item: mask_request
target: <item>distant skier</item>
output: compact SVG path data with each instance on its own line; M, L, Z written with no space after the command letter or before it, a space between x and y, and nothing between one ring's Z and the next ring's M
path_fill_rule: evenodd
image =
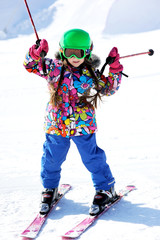
M115 198L116 194L114 187L115 181L109 166L106 162L106 156L103 150L97 146L96 137L97 126L95 112L95 107L97 107L97 99L103 96L109 96L114 94L119 88L123 67L119 62L119 55L116 46L109 52L109 57L115 61L110 64L109 74L107 78L96 69L100 63L99 58L92 54L93 44L89 35L86 31L79 29L72 29L64 33L60 41L60 47L59 52L54 60L47 58L42 59L42 51L46 55L48 51L48 42L44 39L39 41L30 48L25 60L24 65L27 71L39 75L47 80L50 93L50 99L47 105L46 111L45 124L46 140L43 147L43 154L41 162L41 177L44 189L41 202L40 213L44 214L48 213L53 202L57 197L57 191L60 179L61 167L66 158L70 145L70 140L73 140L77 147L81 156L83 162L85 166L91 174L93 182L96 192L89 213L94 216L101 211L104 205L110 202ZM46 73L44 71L43 65L45 63Z

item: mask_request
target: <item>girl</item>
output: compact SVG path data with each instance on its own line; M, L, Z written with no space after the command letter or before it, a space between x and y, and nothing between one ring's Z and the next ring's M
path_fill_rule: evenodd
M104 205L114 199L116 195L114 188L115 180L112 174L109 166L106 162L106 156L104 151L97 146L95 134L97 130L97 126L95 114L95 108L97 105L97 98L101 98L101 96L109 96L114 94L118 89L121 82L121 77L123 68L119 61L118 49L114 47L109 54L109 58L113 60L110 66L109 77L101 76L96 68L99 64L99 59L94 55L92 55L93 44L89 35L86 31L79 29L72 29L64 33L60 41L60 49L54 60L47 58L41 58L42 54L47 54L48 50L48 44L46 40L40 40L30 48L25 60L24 65L27 71L37 74L47 80L50 92L50 100L47 106L46 111L45 124L46 140L43 146L43 154L41 162L41 177L44 190L42 193L42 199L39 213L44 214L48 213L53 202L57 197L57 189L60 181L61 165L65 161L70 145L70 140L73 140L77 147L85 166L91 174L94 186L96 191L90 211L90 215L95 215L102 211Z

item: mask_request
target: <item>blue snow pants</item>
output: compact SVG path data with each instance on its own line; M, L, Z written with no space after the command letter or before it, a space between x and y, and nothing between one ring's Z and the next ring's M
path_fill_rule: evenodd
M44 188L54 188L58 187L60 179L61 169L61 164L65 161L68 151L70 147L70 140L73 140L77 147L81 157L83 163L90 173L92 178L93 184L96 190L108 190L114 185L115 181L113 177L109 166L106 162L106 157L105 153L102 149L97 146L96 139L96 134L91 134L80 136L75 136L68 138L63 137L49 134L46 134L46 140L43 146L43 155L41 161L41 175L42 183Z

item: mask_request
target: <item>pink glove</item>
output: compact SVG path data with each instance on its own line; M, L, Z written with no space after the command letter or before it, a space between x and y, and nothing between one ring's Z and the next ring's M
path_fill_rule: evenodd
M115 47L113 47L108 56L108 57L115 58L113 63L109 64L110 66L110 67L109 71L113 73L115 73L123 71L123 66L120 64L119 59L118 49Z
M49 49L48 44L48 43L45 39L41 39L43 40L40 40L39 45L35 44L29 49L29 53L32 58L36 60L40 60L39 59L41 56L41 52L44 51L46 56L46 53L47 55Z

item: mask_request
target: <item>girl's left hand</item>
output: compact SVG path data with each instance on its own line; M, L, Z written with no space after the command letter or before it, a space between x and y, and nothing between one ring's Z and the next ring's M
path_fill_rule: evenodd
M113 47L108 56L109 57L114 58L114 59L113 63L109 63L110 67L110 72L114 73L121 72L123 70L123 66L120 64L119 60L119 56L118 49L115 47Z

